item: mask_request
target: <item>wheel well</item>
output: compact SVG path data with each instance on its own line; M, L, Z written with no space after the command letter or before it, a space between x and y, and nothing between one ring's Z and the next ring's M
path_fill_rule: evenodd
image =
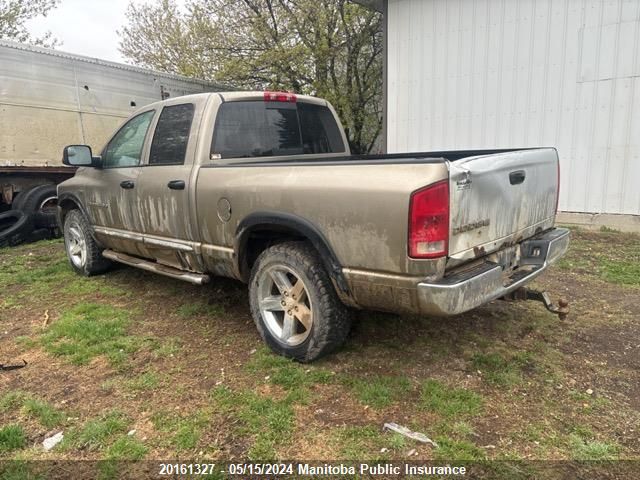
M59 197L58 201L59 215L60 225L64 225L64 220L66 216L70 211L75 209L82 210L77 202L70 198L59 199Z
M306 237L299 232L293 229L280 226L275 225L271 226L256 227L247 233L247 237L244 243L239 260L240 271L242 278L248 281L251 270L259 255L268 248L274 245L290 241L306 241L311 244Z
M293 215L280 213L257 213L243 220L238 228L234 248L237 255L236 260L236 269L241 279L248 283L251 270L258 256L266 249L273 245L289 241L306 241L314 248L319 255L327 272L335 285L339 294L348 294L349 289L340 264L329 245L317 228L306 220Z

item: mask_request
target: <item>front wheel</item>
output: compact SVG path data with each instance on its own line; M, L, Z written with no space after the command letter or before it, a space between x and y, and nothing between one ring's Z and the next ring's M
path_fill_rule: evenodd
M332 283L316 251L305 242L287 242L270 247L259 256L251 272L250 287L250 302L252 315L262 338L275 352L302 362L310 362L338 348L345 340L349 332L351 323L350 313L345 305L339 300Z
M78 210L72 210L66 216L64 220L64 240L66 253L72 268L78 273L82 275L89 276L105 272L111 266L112 262L102 256L103 249L96 243L91 233L90 226L83 214Z

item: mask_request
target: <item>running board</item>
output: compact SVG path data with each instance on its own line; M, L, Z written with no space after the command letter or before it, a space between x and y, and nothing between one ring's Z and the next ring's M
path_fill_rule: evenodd
M105 258L144 270L159 274L198 285L202 285L209 282L210 278L208 275L184 271L171 267L160 264L156 262L146 260L136 257L110 250L105 250L101 253Z

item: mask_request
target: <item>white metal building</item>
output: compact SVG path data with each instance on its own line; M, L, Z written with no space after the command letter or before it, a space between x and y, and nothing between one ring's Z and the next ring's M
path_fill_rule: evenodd
M359 2L382 11L386 18L386 142L388 152L541 146L556 146L559 152L562 166L560 211L640 215L640 0L363 0Z

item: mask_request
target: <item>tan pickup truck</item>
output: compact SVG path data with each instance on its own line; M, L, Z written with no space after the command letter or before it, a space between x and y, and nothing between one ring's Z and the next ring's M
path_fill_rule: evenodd
M190 95L148 105L134 114L111 138L98 157L86 146L73 145L64 149L63 163L79 167L74 177L58 185L59 217L71 266L82 275L106 272L112 260L197 284L206 284L211 275L229 276L247 283L252 314L261 336L278 353L308 362L340 346L349 332L352 307L429 315L455 315L518 291L564 254L569 245L569 231L554 226L558 194L559 172L557 150L550 148L490 151L459 151L360 156L350 155L347 139L332 106L322 99L271 92L236 92Z

